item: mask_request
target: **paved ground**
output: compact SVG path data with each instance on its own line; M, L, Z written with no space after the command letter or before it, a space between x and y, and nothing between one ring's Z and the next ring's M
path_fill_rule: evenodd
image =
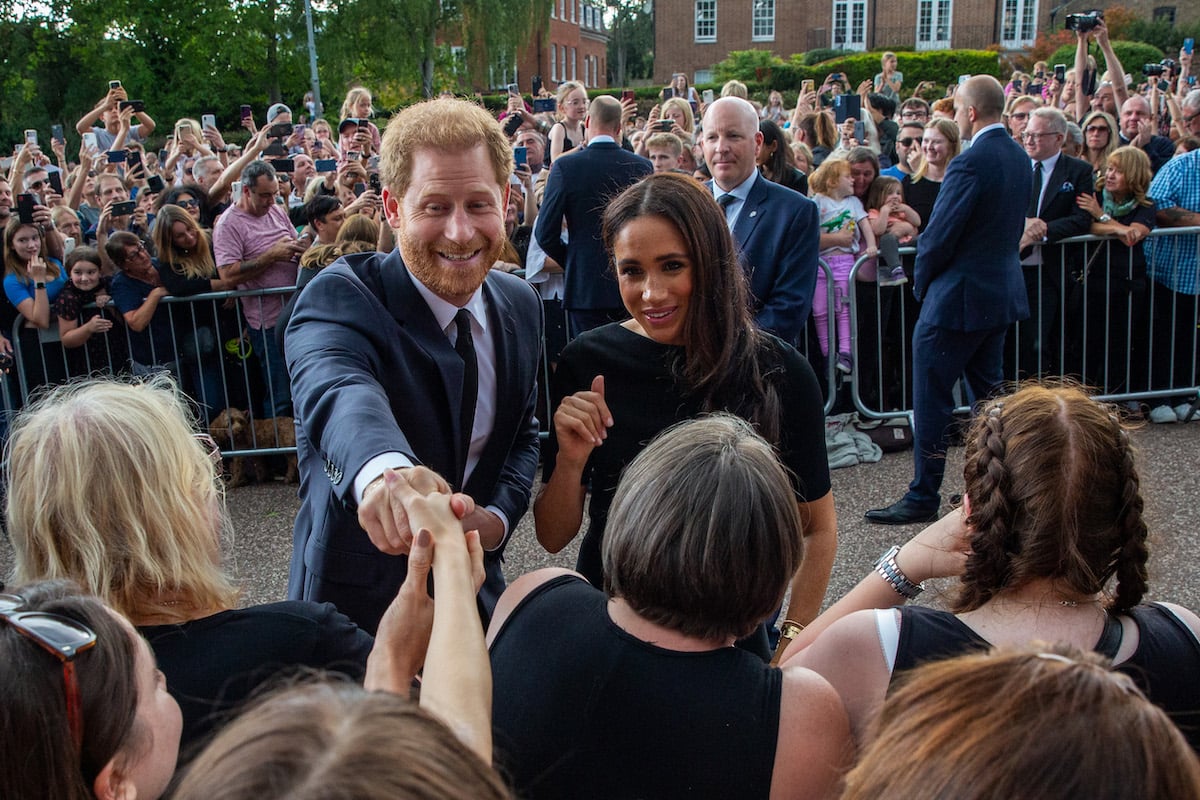
M1151 589L1155 598L1172 600L1194 609L1200 609L1200 570L1196 570L1195 542L1200 523L1200 424L1147 426L1133 436L1141 452L1140 464L1152 535ZM230 565L245 589L244 602L249 604L284 598L291 547L291 527L299 506L294 487L278 483L230 490L227 497L236 532L232 543ZM911 452L886 456L881 463L834 471L833 480L839 520L840 544L828 598L836 599L868 571L880 553L891 544L908 538L917 528L892 528L867 524L861 519L864 510L891 502L898 497L911 475ZM511 577L542 566L574 566L574 549L552 556L541 548L533 534L531 516L524 517L508 549L507 574ZM961 447L951 450L948 476L959 476L946 493L961 491ZM7 573L12 562L7 547L0 551L0 572Z

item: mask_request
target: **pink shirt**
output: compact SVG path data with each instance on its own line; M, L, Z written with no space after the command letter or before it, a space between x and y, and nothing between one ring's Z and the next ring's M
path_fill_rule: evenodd
M296 231L282 206L274 205L262 216L253 216L234 204L218 217L214 227L214 254L218 267L242 261L252 260L283 238L296 239ZM289 295L276 294L263 297L241 298L243 312L250 327L259 330L274 326ZM298 273L298 262L291 260L273 262L266 270L237 286L238 290L295 286Z

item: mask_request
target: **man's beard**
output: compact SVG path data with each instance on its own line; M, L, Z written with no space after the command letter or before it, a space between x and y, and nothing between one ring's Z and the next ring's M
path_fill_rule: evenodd
M406 265L412 274L433 292L444 299L467 296L475 292L485 279L493 264L498 260L504 240L498 239L489 243L483 236L477 235L467 247L457 246L438 246L418 239L405 230L396 230L400 253ZM475 264L458 267L448 267L443 259L438 256L439 251L448 255L463 255L471 253L479 249Z

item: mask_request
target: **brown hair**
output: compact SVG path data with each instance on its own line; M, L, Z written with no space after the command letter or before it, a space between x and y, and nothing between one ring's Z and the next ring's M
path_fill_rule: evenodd
M874 725L874 735L856 767L848 774L842 800L873 800L880 797L916 797L973 800L1000 798L1051 800L1169 800L1200 796L1200 766L1184 738L1165 713L1147 700L1127 676L1110 671L1104 658L1063 645L1037 645L932 662L909 672L900 687L892 691Z
M37 797L49 800L94 800L93 784L101 770L121 752L140 748L145 739L135 722L138 699L135 646L127 629L97 599L81 595L78 587L67 580L32 583L12 590L27 601L22 610L58 614L88 627L96 634L96 645L76 655L74 666L80 693L83 736L81 752L74 751L67 715L63 672L60 662L6 623L0 622L0 706L4 711L5 758L0 759L0 797Z
M214 259L209 246L209 237L207 233L185 209L172 204L165 204L160 208L156 219L153 238L155 249L161 262L177 274L192 279L212 279L218 275ZM174 243L172 229L175 222L182 223L197 235L197 243L192 253L185 253L177 248Z
M800 566L803 549L799 511L789 478L772 449L743 419L726 413L682 422L660 433L627 467L615 493L602 546L606 592L622 599L643 618L688 635L709 638L746 635L778 608L788 583Z
M686 243L696 271L684 327L683 355L672 368L689 392L700 398L703 411L730 410L752 421L768 441L778 441L780 409L778 394L759 369L758 353L768 342L755 325L751 314L749 288L722 210L710 192L689 176L665 173L651 175L626 190L610 203L603 217L602 238L611 260L616 238L627 223L645 216L659 216L675 226Z
M819 146L830 148L836 146L838 139L837 129L832 114L822 111L804 113L797 122L797 127L804 132L806 142L811 148Z
M41 244L39 254L46 265L48 281L57 279L60 271L55 262L50 260L47 253L46 238L43 232L35 225L27 223L22 223L17 215L13 214L10 218L4 230L3 251L5 274L15 276L26 284L31 283L27 267L16 256L13 243L17 234L21 228L28 227L37 233Z
M498 122L484 109L473 103L457 99L439 98L405 108L389 121L382 139L380 173L383 185L398 195L405 194L409 186L417 154L424 149L431 149L447 155L464 152L483 144L488 154L498 186L504 189L514 168L512 149Z
M888 195L897 189L902 187L902 182L897 178L890 176L877 176L868 187L866 208L877 210L881 209Z
M486 800L512 797L498 775L439 721L407 699L385 692L369 692L348 683L307 683L265 696L222 730L190 765L173 795L174 800L276 800L320 800L334 796L366 800Z
M1001 591L1035 578L1055 578L1072 591L1088 597L1102 591L1114 574L1118 582L1110 607L1122 611L1139 603L1146 589L1147 535L1138 473L1127 431L1110 407L1094 401L1077 387L1031 385L987 405L973 423L966 450L964 474L972 511L966 523L972 531L971 549L954 610L961 612L977 609Z

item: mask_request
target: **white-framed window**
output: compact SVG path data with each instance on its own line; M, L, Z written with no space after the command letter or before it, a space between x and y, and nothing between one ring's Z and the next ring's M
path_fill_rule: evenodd
M715 42L717 38L717 0L695 0L695 17L694 38L696 42Z
M552 2L550 10L550 15L551 19L557 18L557 4Z
M567 0L558 0L558 6L559 10L558 15L561 20L565 21L567 17L566 14L566 4Z
M553 43L551 44L550 71L551 73L550 78L553 82L558 80L557 63L557 45Z
M752 41L775 41L775 0L753 0L752 7Z
M568 80L567 63L567 46L565 44L559 48L559 80L564 81Z
M834 0L833 9L833 19L831 48L861 51L866 51L865 32L865 22L867 14L867 0Z
M570 63L571 71L570 70L571 80L577 80L577 52L575 47L570 47Z
M918 7L916 50L926 50L949 49L951 39L952 9L952 0L919 0Z
M1036 37L1038 12L1038 0L1003 0L1001 46L1007 48L1024 48L1032 45Z

